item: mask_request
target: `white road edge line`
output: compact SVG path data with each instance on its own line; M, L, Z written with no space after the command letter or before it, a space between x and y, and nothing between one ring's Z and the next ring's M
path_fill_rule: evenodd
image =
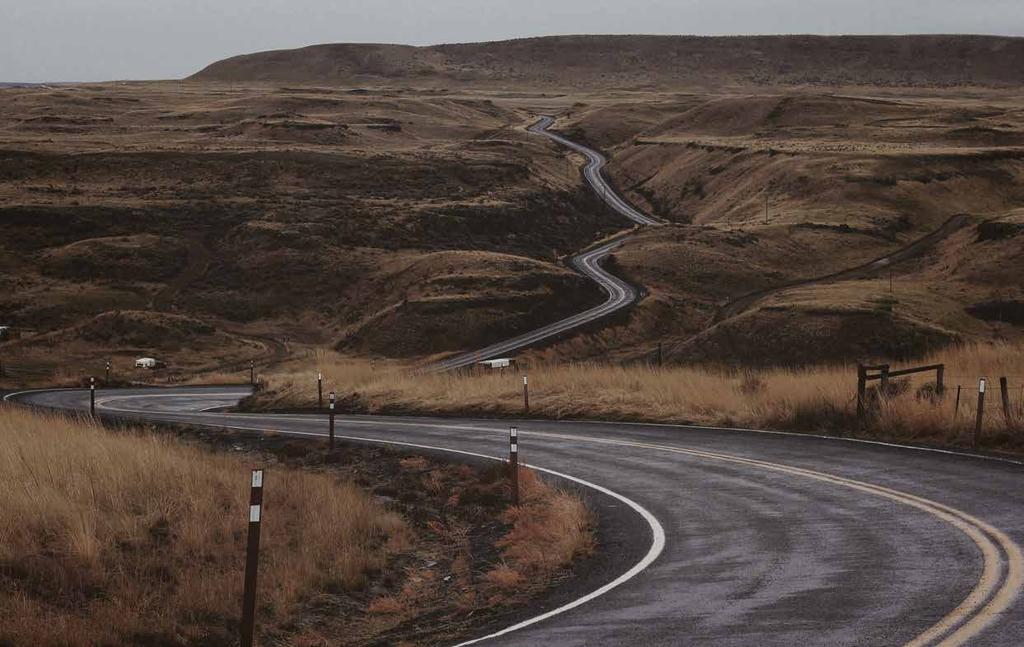
M567 423L587 425L619 425L639 427L656 427L677 429L681 431L692 429L707 431L723 431L805 438L869 445L873 445L954 456L1024 466L1024 460L946 449L903 444L898 443L804 432L735 427L713 426L695 424L594 420L556 419L532 418L527 419L515 418L521 422L554 423ZM3 398L4 402L16 396L37 393L80 389L51 389L42 388L8 393ZM273 414L285 419L299 420L308 419L319 414ZM360 421L357 416L339 416L339 420L343 419L370 425L371 420ZM492 428L466 426L463 428L477 430L492 430ZM495 418L493 424L504 424L505 419ZM402 420L395 416L395 421L388 424L401 424ZM484 418L476 420L482 423L493 422ZM256 415L258 414L234 413L232 415ZM392 418L386 415L378 415L377 418ZM405 424L431 424L410 422ZM214 393L208 397L217 397ZM200 396L200 393L190 394Z
M890 499L932 515L966 535L980 550L983 563L982 573L968 597L939 621L907 643L904 647L924 647L941 638L940 646L958 646L977 635L1008 610L1018 597L1022 584L1024 561L1020 547L998 529L957 509L914 495L870 483L803 468L727 454L636 441L543 431L524 431L521 435L543 437L568 441L646 448L651 450L689 455L694 457L750 465L827 482ZM499 429L481 426L403 421L350 420L348 424L383 425L502 433ZM431 447L409 443L345 436L350 439L416 447ZM268 428L223 424L219 427L269 432L276 431ZM514 626L489 636L462 643L458 647L501 635L518 627ZM279 433L323 437L323 432L296 432L283 431ZM999 571L1005 562L1006 571L1000 586ZM284 418L307 421L316 420L308 416ZM445 450L476 456L482 455L460 450ZM551 616L538 616L534 623ZM132 409L120 409L125 413L134 413ZM562 611L575 607L571 602ZM1007 558L1003 563L1001 552Z
M583 479L551 469L523 463L525 467L571 481L609 496L627 505L646 521L652 531L652 540L651 545L644 557L628 570L610 582L581 597L554 609L487 635L459 643L452 647L462 647L495 638L530 626L585 604L618 587L639 574L658 558L665 547L666 537L664 528L656 517L640 504L612 490ZM427 450L447 452L490 460L504 462L503 458L463 450L413 443L355 436L339 435L336 438L369 443L401 446ZM264 428L233 425L209 425L202 425L229 429L278 433L285 435L298 435L324 438L322 433L281 430L269 430Z
M652 541L647 553L628 570L610 582L581 597L554 609L487 635L459 643L453 647L462 647L498 637L531 626L585 604L614 589L637 576L659 557L665 547L666 539L664 528L656 517L640 504L612 490L583 479L558 471L525 463L522 466L573 482L611 497L627 505L647 523L652 533ZM336 437L361 442L400 446L465 455L503 463L503 458L462 450L397 441L342 435ZM204 426L250 431L255 431L307 436L324 437L321 433L274 430L236 425L216 425L208 424ZM19 393L44 392L48 389L38 389ZM4 401L9 400L13 393L5 396Z

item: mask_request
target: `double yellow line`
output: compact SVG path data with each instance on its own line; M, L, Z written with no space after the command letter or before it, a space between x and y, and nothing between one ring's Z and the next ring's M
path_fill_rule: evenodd
M520 435L529 435L566 440L642 448L664 452L682 454L702 459L744 465L833 484L880 497L926 512L961 531L978 547L983 557L983 570L978 582L967 597L934 625L907 643L904 647L955 647L964 644L994 622L1012 606L1024 583L1024 557L1019 546L1000 530L973 516L956 509L928 499L889 488L813 470L719 453L641 442L543 432L520 431Z

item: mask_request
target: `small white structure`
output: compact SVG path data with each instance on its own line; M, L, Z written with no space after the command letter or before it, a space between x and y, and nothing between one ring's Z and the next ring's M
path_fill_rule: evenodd
M501 369L508 368L515 365L515 360L511 358L496 358L478 362L481 366L492 369Z
M150 369L150 370L158 368L161 364L157 359L150 357L143 357L135 360L135 368L140 369Z

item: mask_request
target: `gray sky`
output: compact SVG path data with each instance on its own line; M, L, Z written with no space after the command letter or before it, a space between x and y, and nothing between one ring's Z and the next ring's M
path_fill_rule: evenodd
M0 0L0 81L55 81L181 78L215 60L237 54L331 42L388 42L414 44L491 40L540 35L589 33L720 34L813 33L825 34L962 33L1024 35L1024 0L673 0L295 0Z

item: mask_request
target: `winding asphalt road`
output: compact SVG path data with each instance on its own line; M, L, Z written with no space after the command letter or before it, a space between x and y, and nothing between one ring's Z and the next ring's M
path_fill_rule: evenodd
M445 371L472 365L478 362L513 352L577 327L590 323L632 304L639 296L637 289L626 282L603 269L600 264L624 242L621 237L574 256L571 260L572 266L579 272L597 283L607 294L606 300L600 305L529 332L494 344L478 350L457 355L434 364L432 370ZM545 116L528 128L530 132L541 135L584 155L588 160L583 170L585 181L612 209L640 226L659 225L659 221L637 210L622 199L607 182L602 173L607 160L598 152L574 142L548 130L555 120L551 117Z
M622 240L615 240L575 256L571 261L573 266L581 273L597 282L605 290L607 297L605 301L597 306L521 335L493 344L479 350L455 356L439 362L434 365L435 370L446 371L471 365L483 360L509 353L601 318L633 303L638 297L638 292L632 285L606 271L600 264L612 251L621 245Z
M488 637L486 644L505 645L909 645L1020 645L1024 636L1024 607L1018 598L1024 579L1024 465L936 451L802 435L709 428L601 423L518 421L522 460L533 466L578 483L602 519L602 549L622 555L624 567L602 574L590 593L573 601L559 601L549 613ZM120 416L321 438L328 430L325 416L222 413L214 409L230 406L249 392L243 387L101 390L97 399L99 411ZM402 445L499 458L507 451L507 421L348 416L337 418L339 434L354 441ZM81 410L89 405L87 390L13 393L9 399L49 407Z

